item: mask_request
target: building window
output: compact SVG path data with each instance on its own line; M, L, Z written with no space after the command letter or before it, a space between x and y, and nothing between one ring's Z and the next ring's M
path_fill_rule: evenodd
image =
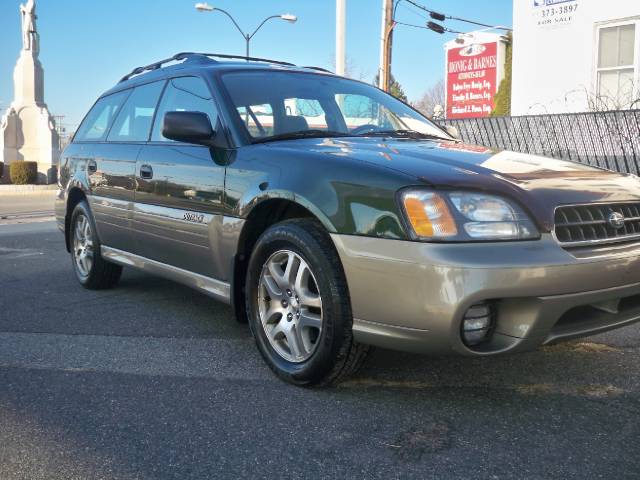
M638 89L638 73L639 75L637 46L638 40L638 22L609 26L602 26L598 28L598 42L596 78L597 84L597 98L601 107L612 109L632 108L640 108L640 103Z

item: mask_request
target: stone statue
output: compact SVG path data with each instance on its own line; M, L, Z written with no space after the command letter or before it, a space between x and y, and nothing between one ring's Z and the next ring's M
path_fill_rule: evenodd
M20 5L22 36L23 44L14 71L14 99L0 120L0 161L7 166L17 161L32 161L38 164L38 183L54 183L59 156L59 137L56 131L54 120L49 111L44 99L44 70L39 59L40 39L36 25L36 0L21 0L25 3ZM4 168L4 179L6 182L9 169Z
M20 9L22 17L23 50L32 50L36 52L38 51L38 35L36 25L36 18L37 20L35 0L28 0L26 5L21 4Z

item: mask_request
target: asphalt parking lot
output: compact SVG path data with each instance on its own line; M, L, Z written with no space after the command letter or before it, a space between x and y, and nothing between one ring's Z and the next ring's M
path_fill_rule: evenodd
M486 359L434 358L376 350L357 377L333 389L305 390L284 385L263 365L246 326L235 323L229 308L184 287L134 271L126 270L118 289L91 293L76 284L62 238L51 221L25 224L0 225L0 479L160 479L223 478L577 478L636 479L640 477L640 325L519 356Z

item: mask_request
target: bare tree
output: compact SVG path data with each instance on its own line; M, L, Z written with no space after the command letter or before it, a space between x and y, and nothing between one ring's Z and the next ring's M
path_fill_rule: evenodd
M345 77L346 77L361 81L366 81L370 76L368 72L359 67L353 58L347 56L345 62ZM332 68L335 72L336 64L335 57L333 57L331 61Z
M423 113L428 116L432 116L437 105L444 106L445 102L445 84L443 79L440 79L427 89L419 100L413 103L414 107Z
M613 91L606 88L599 88L597 92L591 93L585 90L589 111L597 111L620 110L640 108L640 98L633 98L634 86L633 79L629 79Z

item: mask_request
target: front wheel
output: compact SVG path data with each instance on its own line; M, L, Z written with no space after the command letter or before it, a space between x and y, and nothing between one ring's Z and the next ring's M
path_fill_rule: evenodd
M290 383L306 386L331 384L354 372L363 363L368 347L353 342L350 300L345 276L337 253L329 237L317 222L305 218L283 222L272 226L259 238L251 257L246 284L246 300L250 326L258 347L266 362L279 377Z
M97 234L94 219L86 202L82 200L73 211L70 224L70 233L71 257L74 271L78 280L86 289L106 289L111 288L117 284L122 272L122 267L106 261L101 257L100 244Z

